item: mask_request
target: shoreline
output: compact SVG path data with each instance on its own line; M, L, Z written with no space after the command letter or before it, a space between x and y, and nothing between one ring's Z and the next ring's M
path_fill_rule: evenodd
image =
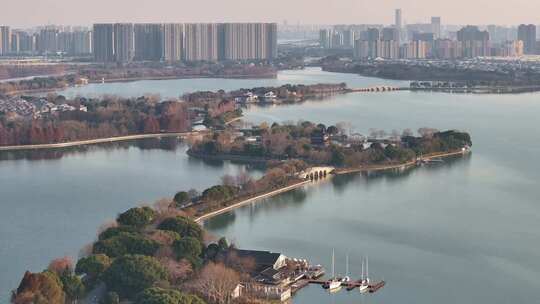
M287 186L249 198L240 201L236 203L194 218L194 221L201 225L204 221L227 212L231 211L243 206L261 199L269 198L277 195L291 191L313 182L312 180L306 180ZM409 168L417 165L417 159L406 163L393 165L381 165L369 167L336 169L334 172L335 175L343 175L363 172L382 171L404 168ZM422 157L421 160L429 160L437 158L446 158L454 156L467 154L470 151L463 151L459 151L447 152L434 154Z
M311 180L305 180L268 192L260 194L250 198L245 199L233 204L200 216L194 219L194 221L200 224L206 220L210 219L214 217L233 210L253 202L263 199L268 198L297 189L312 182Z
M470 152L464 151L459 150L461 151L456 151L440 153L432 154L401 164L381 165L370 166L353 168L339 168L335 170L335 175L342 175L362 172L383 171L397 169L405 168L409 168L417 165L417 160L431 160L437 158L446 158L459 155L464 155Z
M79 84L68 85L63 87L53 88L44 88L38 89L20 90L3 93L9 95L33 94L55 92L76 87L83 87L92 84L120 83L124 83L142 81L174 80L191 79L209 79L213 78L220 79L270 79L277 78L277 71L276 73L256 75L242 74L244 75L197 75L189 76L191 75L181 76L155 76L143 77L123 78L105 79L105 81L99 80L89 80L87 84L83 85ZM43 76L36 76L36 78L40 78ZM46 79L46 76L42 77Z
M5 151L39 150L44 149L53 149L77 146L90 145L104 143L116 142L133 140L150 138L173 137L184 137L186 136L200 134L200 132L179 132L175 133L163 133L143 134L139 134L122 136L105 138L76 141L60 143L27 145L7 146L0 146L0 152Z

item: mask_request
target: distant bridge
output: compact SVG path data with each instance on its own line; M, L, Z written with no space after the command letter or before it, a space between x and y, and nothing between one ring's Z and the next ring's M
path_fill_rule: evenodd
M306 180L316 180L324 178L331 174L335 171L335 167L327 166L323 166L319 167L312 167L305 170L299 173L298 174L298 178L299 177Z
M385 86L374 86L372 87L357 88L353 88L349 91L354 92L386 92L395 91L406 90L410 88L401 87Z

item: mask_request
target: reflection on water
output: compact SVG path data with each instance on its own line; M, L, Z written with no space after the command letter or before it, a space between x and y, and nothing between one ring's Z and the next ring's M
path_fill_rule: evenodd
M378 184L383 183L389 184L402 182L407 178L413 175L417 169L427 173L435 171L449 170L456 166L460 166L465 167L470 165L471 157L471 153L467 155L447 158L443 162L430 164L419 167L412 167L405 169L395 169L383 171L375 171L347 174L334 176L328 179L320 180L301 188L278 195L274 197L255 202L205 221L204 225L207 230L214 231L223 230L234 224L238 212L248 216L250 222L255 222L260 216L264 216L267 212L278 213L282 213L301 208L308 200L312 196L317 195L317 187L323 187L330 183L336 195L344 194L348 187L357 187L361 186L367 189Z
M51 149L35 150L5 151L0 152L0 161L11 160L58 160L65 156L77 154L86 154L101 150L105 151L126 150L132 147L135 147L141 150L159 150L175 152L182 143L182 140L177 138L148 138L129 141L116 142L77 146Z

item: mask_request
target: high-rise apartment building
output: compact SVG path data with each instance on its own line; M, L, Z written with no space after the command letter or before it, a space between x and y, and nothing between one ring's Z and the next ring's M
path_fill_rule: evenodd
M115 59L115 46L114 31L113 24L93 24L93 41L92 46L94 57L95 62L113 62Z
M403 36L403 32L402 11L401 9L396 9L395 12L395 23L394 25L398 32L399 41L401 41L401 40Z
M11 31L9 26L0 26L0 55L6 55L10 53L11 43Z
M441 17L432 17L431 19L431 23L432 31L431 31L434 35L435 39L437 39L441 38Z
M114 37L114 58L117 63L127 63L131 62L134 58L134 28L132 23L116 23L113 25Z
M142 61L160 61L163 55L163 24L135 24L134 27L135 53L135 60Z
M319 32L319 42L321 47L326 49L330 49L333 47L332 44L333 30L331 29L321 29Z
M275 24L267 23L228 23L220 25L224 28L222 32L223 38L223 60L265 60L274 58L275 53L273 49L274 48L275 30Z
M409 59L425 59L427 56L427 43L424 41L411 41L403 46L403 57Z
M41 29L39 33L37 46L38 48L38 52L43 55L54 54L58 51L58 38L59 30L54 27L48 27Z
M353 48L354 46L354 42L356 39L356 35L354 30L349 28L343 31L343 44L345 48Z
M521 24L518 28L518 40L519 40L523 41L524 47L524 53L527 54L536 54L536 26L532 24L527 25L525 24Z
M92 36L92 32L87 30L80 30L72 32L72 45L70 49L72 55L87 55L92 53L92 43L93 41Z
M486 31L481 31L475 26L467 26L457 31L457 40L462 43L463 53L462 57L471 58L482 56L490 56L490 42L489 33Z
M183 24L169 23L171 24L163 24L163 59L167 62L177 62L182 60L183 52L183 43L184 33Z
M219 57L218 34L218 24L202 23L194 24L184 24L184 59L187 61L218 61Z

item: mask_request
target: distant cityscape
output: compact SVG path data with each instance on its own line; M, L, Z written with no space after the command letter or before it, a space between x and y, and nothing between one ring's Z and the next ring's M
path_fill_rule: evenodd
M373 59L377 58L392 59L453 59L483 57L517 57L525 55L535 55L540 53L540 42L537 38L536 25L530 24L522 24L516 27L510 27L491 25L480 27L471 25L463 26L443 26L441 17L432 17L430 22L404 25L402 21L402 11L398 8L395 12L395 22L392 26L374 25L337 25L330 28L321 29L319 33L319 40L322 47L328 49L354 49L354 58L363 59Z
M178 23L168 24L151 23L145 24L121 23L93 24L92 29L79 27L72 28L68 27L48 26L31 31L11 30L9 26L0 26L0 56L27 56L38 55L53 56L57 55L78 56L92 56L95 62L106 62L128 63L134 61L162 61L169 62L188 61L255 60L270 60L277 57L277 23L198 23L182 24Z
M24 30L0 25L0 56L18 58L31 56L60 57L83 57L90 61L102 63L126 63L144 61L168 62L272 60L278 57L278 39L284 43L295 40L312 41L322 50L333 51L348 51L353 58L361 60L378 59L441 59L448 60L481 57L516 57L540 54L540 43L538 39L537 26L533 24L524 24L513 26L489 25L478 26L468 25L444 25L441 17L435 16L427 23L405 24L402 9L396 9L394 15L395 20L393 25L373 24L323 25L297 25L270 23L109 23L95 24L91 27L45 26Z

